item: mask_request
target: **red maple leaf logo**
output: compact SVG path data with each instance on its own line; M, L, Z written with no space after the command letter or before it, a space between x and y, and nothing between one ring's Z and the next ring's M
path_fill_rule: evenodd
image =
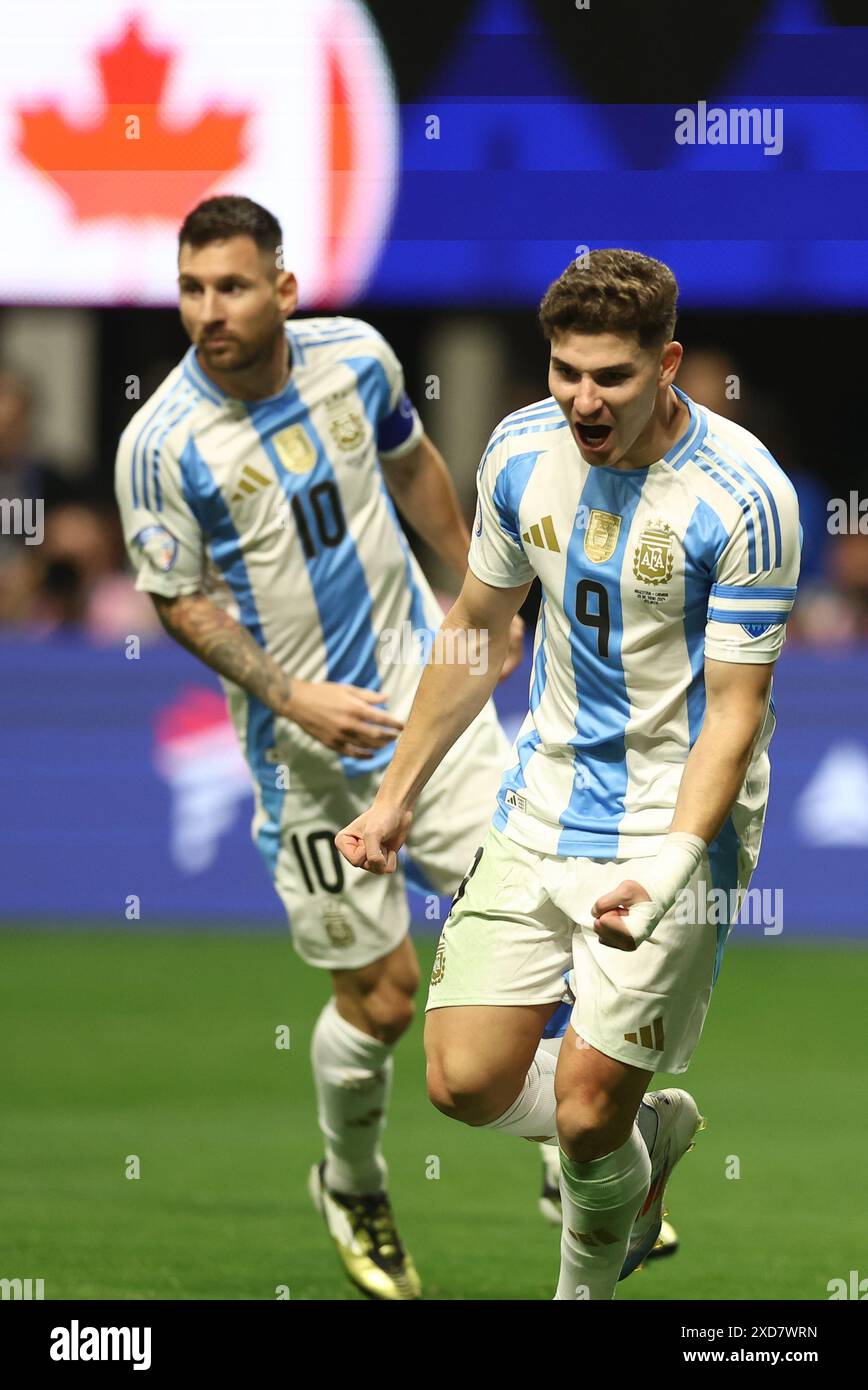
M181 219L225 173L243 163L242 137L251 113L224 114L211 105L194 124L182 130L167 126L160 109L166 79L176 56L171 50L147 46L141 39L139 18L133 17L116 45L97 50L104 109L98 121L86 127L71 126L54 103L19 111L22 127L18 151L67 195L79 220L116 216Z

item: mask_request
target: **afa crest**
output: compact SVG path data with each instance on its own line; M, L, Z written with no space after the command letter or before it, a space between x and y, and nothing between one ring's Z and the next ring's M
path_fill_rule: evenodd
M364 435L364 430L361 416L355 411L348 410L332 419L329 424L330 432L337 446L344 451L349 451L357 447L362 442Z
M330 941L335 947L345 947L353 944L356 940L355 932L350 924L344 911L338 905L329 905L323 915L323 924Z
M662 520L655 520L643 529L634 550L633 563L633 571L635 578L650 585L657 585L669 582L672 578L674 562L672 528Z
M445 971L445 944L441 938L436 951L430 982L432 987L437 985L442 981Z

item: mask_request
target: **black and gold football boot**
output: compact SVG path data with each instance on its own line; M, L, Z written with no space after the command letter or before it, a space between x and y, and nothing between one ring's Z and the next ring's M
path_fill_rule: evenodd
M355 1195L335 1193L324 1182L325 1159L312 1167L309 1178L309 1191L314 1205L323 1217L346 1273L353 1284L371 1299L394 1301L414 1300L421 1298L421 1283L412 1259L401 1242L388 1196L385 1191L373 1194Z

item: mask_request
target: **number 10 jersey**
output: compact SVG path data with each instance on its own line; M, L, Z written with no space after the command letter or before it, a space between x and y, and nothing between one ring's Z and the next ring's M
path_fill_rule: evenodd
M422 424L405 392L402 368L389 345L369 324L343 316L295 320L285 325L292 369L286 388L269 399L249 403L224 394L202 370L193 347L124 429L117 453L116 488L126 543L140 590L172 597L202 591L233 614L289 675L305 680L345 683L385 692L388 709L399 718L407 716L428 647L419 635L438 629L441 610L408 546L384 482L379 458L397 458L414 448L422 436ZM392 756L393 744L362 761L335 754L231 682L223 680L231 715L249 764L265 795L277 801L276 766L286 764L309 783L341 774L353 776L383 768Z

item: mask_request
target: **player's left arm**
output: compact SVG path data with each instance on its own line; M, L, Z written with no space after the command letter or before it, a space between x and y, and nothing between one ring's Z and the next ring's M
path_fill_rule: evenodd
M646 938L690 879L705 850L724 825L742 786L768 710L773 664L737 664L706 658L704 667L706 707L702 728L685 764L673 818L662 852L642 866L644 883L628 878L592 906L596 932L603 944L625 950L634 950Z
M400 513L419 535L452 570L462 583L466 571L470 537L453 483L443 457L428 436L424 432L411 450L396 457L381 457L381 465L386 484Z
M425 432L421 419L406 391L402 366L392 348L380 334L374 334L375 352L382 369L376 428L378 453L384 480L400 514L458 578L460 588L466 575L470 536L450 473L443 457ZM499 676L502 681L521 663L524 644L524 622L517 614L511 625L509 647Z
M456 491L444 459L428 436L423 433L417 444L408 452L397 457L381 458L381 466L386 483L399 511L413 528L463 581L466 573L470 536L462 514ZM516 614L511 624L509 645L500 675L501 680L505 679L520 665L523 653L525 626L521 617Z
M765 537L752 531L745 518L735 524L714 565L706 626L704 668L706 707L702 728L687 758L670 829L658 854L643 862L635 880L626 880L592 906L596 932L604 945L632 951L649 936L691 878L707 848L721 830L742 787L768 708L773 667L784 642L786 620L794 602L800 562L801 536L795 492L782 475L763 484L769 507ZM756 564L758 554L766 561L763 569Z
M704 668L706 708L702 729L687 759L669 833L682 833L697 837L709 844L721 830L743 785L753 750L767 713L774 664L739 664L706 658Z
M381 368L374 376L375 387L371 400L374 413L377 451L385 483L401 515L455 573L461 587L466 571L470 538L455 489L444 459L426 434L422 421L406 390L403 368L391 345L375 330L369 329L371 353Z

